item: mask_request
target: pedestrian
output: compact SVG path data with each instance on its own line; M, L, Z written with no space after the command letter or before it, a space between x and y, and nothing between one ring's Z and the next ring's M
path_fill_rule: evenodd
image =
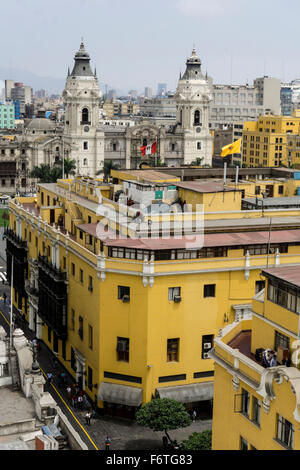
M196 410L193 410L192 415L192 421L195 422L196 420L197 415Z
M4 291L3 296L4 305L6 305L6 301L7 297L6 293Z
M53 376L54 375L50 372L48 373L47 374L47 384L50 386Z
M77 398L78 406L79 409L82 410L83 404L83 396L79 394Z
M63 385L67 384L66 383L66 374L63 370L61 373L62 374L60 374Z
M109 436L107 436L105 442L105 449L107 452L110 448L111 442L111 438L110 440Z
M77 406L77 396L73 393L71 398L72 402L72 405L76 410Z
M274 367L277 366L277 355L275 351L272 355L272 357L270 363L270 367Z
M72 390L69 384L66 389L67 394L69 402L70 400L71 402L72 394Z
M90 422L91 416L91 412L89 409L85 415L86 424L88 425L92 424Z

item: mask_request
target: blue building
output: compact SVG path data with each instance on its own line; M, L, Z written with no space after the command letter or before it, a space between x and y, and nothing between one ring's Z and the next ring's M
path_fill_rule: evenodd
M12 103L14 103L15 115L15 119L18 120L20 119L20 104L19 100L16 100Z
M284 116L291 116L293 111L292 104L292 97L293 91L292 93L292 88L287 86L282 86L281 89L280 95L281 101L281 114Z

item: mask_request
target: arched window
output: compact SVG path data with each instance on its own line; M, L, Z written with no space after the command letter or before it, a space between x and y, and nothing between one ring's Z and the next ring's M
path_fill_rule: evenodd
M200 111L198 110L196 110L194 114L194 125L199 125L200 123Z
M84 158L83 163L84 166L87 166L87 158Z
M83 108L82 111L82 124L88 124L89 120L89 112L87 108Z

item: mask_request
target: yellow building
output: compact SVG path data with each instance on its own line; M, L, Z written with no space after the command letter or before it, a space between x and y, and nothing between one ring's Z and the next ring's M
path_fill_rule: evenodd
M134 115L138 114L139 110L139 105L136 103L131 101L123 102L118 100L112 101L114 100L106 100L103 104L103 111L108 119L114 117L112 116L121 115Z
M248 167L278 167L282 165L288 166L300 164L300 155L298 158L296 152L292 152L289 155L288 144L292 135L300 136L300 118L293 116L280 116L269 115L262 116L255 122L245 122L244 127L242 141L242 164Z
M254 297L252 309L238 318L234 323L224 328L215 340L214 348L209 354L215 361L213 428L213 450L267 450L300 449L300 415L299 411L300 389L299 353L300 339L299 321L300 309L300 265L270 268L262 270L261 279L266 281L266 287ZM277 352L277 364L264 368L261 355L266 348Z
M177 398L188 406L201 409L202 404L212 399L214 367L208 353L220 328L234 321L240 313L251 309L251 299L262 286L260 275L262 267L286 266L300 263L300 230L284 230L285 211L273 211L272 217L281 216L280 229L269 234L268 228L269 220L258 211L249 211L249 218L254 217L256 226L261 220L263 229L256 231L250 230L243 211L206 213L212 223L218 223L220 228L213 233L195 234L192 229L179 236L163 237L155 221L166 214L141 214L141 209L116 203L111 197L114 185L87 178L77 178L73 180L60 180L56 183L38 184L38 198L17 198L10 203L10 228L7 233L7 271L9 280L12 257L14 261L14 305L23 312L32 330L52 350L58 354L58 358L104 412L132 416L137 407L156 396ZM220 222L225 213L230 218L239 217L239 232L234 232L234 227L221 234ZM147 231L143 232L140 225L133 222L142 216L146 219ZM225 196L240 198L240 192L228 191ZM130 237L124 235L126 224L130 226Z

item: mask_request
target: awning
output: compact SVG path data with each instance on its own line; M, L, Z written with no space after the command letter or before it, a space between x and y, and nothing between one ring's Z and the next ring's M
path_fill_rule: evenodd
M176 400L182 403L189 403L193 402L204 401L213 399L213 382L206 382L204 383L194 384L190 385L186 385L171 387L167 387L157 388L157 391L160 398L168 398Z
M125 405L130 406L139 406L142 402L143 389L139 388L106 382L102 382L98 390L98 399L106 402Z

